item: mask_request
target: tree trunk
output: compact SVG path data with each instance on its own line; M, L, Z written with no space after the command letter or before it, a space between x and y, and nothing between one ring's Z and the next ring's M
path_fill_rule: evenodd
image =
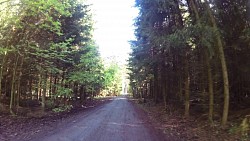
M52 98L52 87L53 81L53 77L52 73L50 73L49 80L49 97Z
M206 1L206 7L208 11L209 17L212 23L213 29L213 30L217 32L215 35L216 35L216 39L217 43L219 57L221 62L222 73L223 77L224 99L223 113L222 118L222 126L225 126L227 122L229 109L229 85L228 74L226 61L224 53L224 50L221 37L219 32L218 31L217 25L215 19L212 14L212 12L207 1L207 0Z
M218 52L221 63L223 77L224 87L224 104L222 122L222 126L226 125L227 120L228 116L229 106L229 85L228 76L227 67L225 59L223 46L221 38L219 33L216 34L217 45L219 52ZM208 69L209 93L209 121L212 121L213 119L213 109L214 101L213 86L213 82L212 78L211 67L209 61L208 55L206 53L206 60ZM218 30L216 22L213 16L207 0L206 1L206 8L208 12L210 20L211 20L214 31L216 31ZM193 0L191 0L191 5L195 13L195 18L196 16L199 26L200 24L200 20L197 8L195 6Z
M64 79L65 76L65 74L64 70L62 75L61 82L61 87L65 87L66 84L64 82L65 77Z
M1 66L0 75L0 101L1 103L2 91L2 85L3 71L4 67L6 58L6 55L7 57L6 52L3 57Z
M161 83L161 91L163 98L164 106L164 110L167 111L167 104L168 96L166 96L170 93L168 92L167 91L167 75L168 77L167 66L165 64L166 56L165 51L163 48L161 52L162 58L160 67L160 71L161 77L160 76L159 80Z
M83 99L84 87L82 84L80 87L80 91L79 89L80 93L80 103L83 103Z
M74 86L73 91L73 95L74 99L76 99L78 95L78 83L76 82L74 82L73 88Z
M205 52L206 63L207 69L208 84L209 96L209 113L208 118L210 123L214 122L213 121L213 117L214 105L214 99L213 84L212 71L210 63L209 57L207 52Z
M154 86L153 81L151 77L149 85L149 98L153 98L153 90L154 92L153 84Z
M45 101L46 103L46 98L47 84L47 73L45 73L44 78L42 81L43 81L42 88L43 88L42 95L42 108L44 112L46 107Z
M19 58L19 56L17 56L16 61L14 65L12 77L11 86L11 91L10 106L9 104L10 109L10 113L13 115L15 115L15 113L13 111L14 100L15 94L15 88L16 74L17 66Z
M42 95L42 76L41 75L43 74L39 74L38 78L39 77L38 81L37 92L38 92L37 94L37 98L39 101Z
M188 68L189 70L188 59L187 55L186 54L185 63L185 67L184 65L185 69L184 67L185 73L185 117L188 118L189 118L190 102L190 78Z
M19 103L21 94L21 89L20 84L21 86L20 82L21 83L22 72L22 68L24 60L24 56L22 56L21 61L20 67L20 71L18 77L17 86L16 84L17 88L17 93L16 102L16 106L19 107Z
M53 84L52 89L52 94L55 94L57 89L57 87L56 87L58 82L57 75L55 75Z
M157 105L158 101L158 82L159 84L158 79L158 68L159 67L155 66L154 71L154 81L153 79L154 83L153 88L154 92L153 90L154 101Z
M162 86L162 92L164 100L164 110L167 111L167 83L166 79L167 79L165 75L162 79L163 79L162 84L163 88Z
M32 91L33 87L32 88L33 82L33 78L31 78L28 80L29 84L28 87L29 85L28 90L29 95L28 95L29 97L30 95L31 99L35 99L34 98ZM27 97L26 98L27 100Z
M178 90L178 91L177 94L178 92L178 97L181 102L183 101L183 78L181 72L178 72L179 76Z

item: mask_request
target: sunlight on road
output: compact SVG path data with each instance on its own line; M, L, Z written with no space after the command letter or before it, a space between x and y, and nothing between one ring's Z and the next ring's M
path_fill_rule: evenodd
M111 123L106 123L108 124L120 126L124 126L135 127L139 127L141 125L137 124L128 124L122 123L110 122Z
M128 98L124 97L119 97L115 98L115 100L126 100Z

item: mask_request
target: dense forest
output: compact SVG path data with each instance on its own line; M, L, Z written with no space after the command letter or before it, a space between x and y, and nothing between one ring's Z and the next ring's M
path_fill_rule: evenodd
M7 111L14 115L19 114L20 107L40 107L44 110L48 109L58 111L69 109L75 104L81 104L97 95L108 95L120 93L121 80L117 74L120 70L118 63L114 61L109 65L104 65L104 62L100 56L98 47L92 37L93 27L93 22L91 10L91 6L85 1L69 0L36 0L32 1L28 0L0 0L0 85L0 111L5 112Z
M181 111L184 119L188 119L193 116L206 118L206 122L212 125L216 122L220 124L222 128L226 128L236 111L241 112L237 117L240 122L241 131L250 135L250 35L250 0L135 0L135 5L139 10L139 14L135 21L135 40L130 41L132 51L128 63L128 71L114 59L107 63L101 57L98 46L93 38L94 23L91 6L84 0L0 0L0 114L15 115L23 115L27 114L24 108L30 109L37 108L43 112L50 111L59 112L69 110L73 107L82 106L88 101L97 96L107 96L119 94L122 90L122 86L127 88L127 84L122 85L122 81L128 83L123 73L129 73L130 93L142 103L148 103L153 105L162 104L164 112L170 115L176 111Z
M233 111L238 111L250 108L250 41L249 2L246 0L136 0L136 6L139 10L139 14L135 21L135 32L136 40L131 41L132 52L129 61L131 91L134 97L141 98L145 102L164 103L165 107L164 110L170 113L177 110L182 110L185 117L187 118L192 115L206 116L209 122L219 121L223 127L227 125L228 119ZM242 118L249 118L249 113Z

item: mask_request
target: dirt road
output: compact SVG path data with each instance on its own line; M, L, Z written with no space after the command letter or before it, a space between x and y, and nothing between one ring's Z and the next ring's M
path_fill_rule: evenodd
M144 112L137 108L125 97L118 97L101 107L92 110L85 114L80 116L75 120L69 123L66 123L55 131L54 132L35 139L30 140L47 141L165 141L162 134L155 129L148 121Z

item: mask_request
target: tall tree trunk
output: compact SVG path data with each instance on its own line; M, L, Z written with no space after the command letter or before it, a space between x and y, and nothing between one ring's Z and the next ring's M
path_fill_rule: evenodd
M33 82L33 78L31 78L27 81L29 82L28 89L28 94L29 92L28 98L30 95L31 99L35 99L34 98L32 91L33 87L32 88ZM24 98L27 99L27 97Z
M83 99L84 87L83 85L80 85L80 91L79 89L80 93L80 103L83 103Z
M44 77L42 81L43 81L42 88L43 88L42 95L42 107L43 111L45 111L46 105L46 100L47 86L47 74L46 71Z
M74 85L73 91L73 95L74 99L76 99L78 95L78 90L79 92L78 87L79 87L77 82L74 82L74 83L73 87Z
M19 58L19 56L17 56L16 61L14 65L12 77L11 86L11 90L10 105L9 106L10 112L12 115L16 115L15 114L13 111L14 100L15 94L15 86L16 76L17 66Z
M221 39L219 33L216 34L217 45L219 49L219 57L221 61L223 74L224 88L224 108L223 112L222 125L225 125L227 121L228 112L229 102L229 96L228 79L227 68L225 60L224 52ZM212 76L211 67L208 54L208 48L206 52L205 50L205 55L207 70L208 80L209 98L209 121L212 122L213 120L214 102L213 81ZM210 19L212 23L215 32L216 30L217 32L217 26L214 18L211 12L211 10L209 6L207 0L206 2L206 7L208 11ZM195 14L195 16L197 20L198 25L201 26L200 19L197 8L196 7L193 0L191 0L190 3L193 10Z
M21 94L21 88L20 90L21 86L20 88L21 82L22 72L22 68L24 60L24 56L22 56L21 59L20 69L19 72L20 70L18 77L17 86L16 84L17 88L17 93L16 102L16 106L19 107L19 103Z
M214 95L213 84L212 71L210 63L210 60L207 52L205 51L206 64L207 68L208 85L209 95L209 114L208 116L209 122L213 123L211 122L213 122L213 118L214 104Z
M49 80L49 97L52 98L52 87L53 81L53 77L52 73L50 73Z
M218 51L219 56L221 64L223 79L224 97L223 115L222 116L222 126L225 126L227 122L229 109L229 99L230 101L229 92L229 86L228 73L226 61L224 53L224 50L222 41L220 33L218 32L218 28L214 17L207 1L207 0L206 1L206 7L208 11L209 17L212 23L213 29L213 30L217 32L216 35L215 33L217 43Z
M168 100L167 96L169 92L167 92L167 74L168 76L167 69L165 64L166 56L165 51L163 48L161 52L162 58L160 68L161 78L160 76L161 86L161 91L163 98L164 106L164 110L167 111L167 98Z
M5 66L6 53L5 53L3 57L1 66L0 75L0 110L1 112L1 107L4 107L1 105L2 97L2 86L3 74L4 64Z
M56 92L57 87L56 87L58 82L57 75L55 75L54 80L53 84L54 82L52 89L52 94L55 94Z
M183 80L181 74L179 73L180 76L179 77L178 89L179 93L178 91L178 97L181 102L183 101Z
M190 102L190 80L189 71L188 56L186 52L185 64L184 68L185 72L185 117L188 118L189 118Z
M2 85L3 71L6 59L6 55L7 56L5 51L5 55L4 53L1 66L0 75L0 101L1 103L2 91Z
M37 86L36 90L37 96L37 100L40 100L41 92L41 83L42 79L41 78L41 74L39 74L38 77Z
M165 75L164 76L163 78L162 76L162 84L163 88L162 86L162 92L164 100L164 110L167 111L167 85L168 87L167 83L166 79L167 79Z
M65 77L64 79L65 76L65 73L64 70L61 78L61 87L65 87L66 84L64 82Z
M154 101L157 105L158 101L158 82L159 84L158 79L158 69L157 64L154 69L154 81L153 79L154 83L153 88L154 92L153 90Z
M83 97L82 101L84 102L86 100L87 96L86 92L86 88L87 87L83 86Z
M153 98L153 90L154 92L153 88L154 90L153 85L153 81L151 77L149 84L149 98Z

